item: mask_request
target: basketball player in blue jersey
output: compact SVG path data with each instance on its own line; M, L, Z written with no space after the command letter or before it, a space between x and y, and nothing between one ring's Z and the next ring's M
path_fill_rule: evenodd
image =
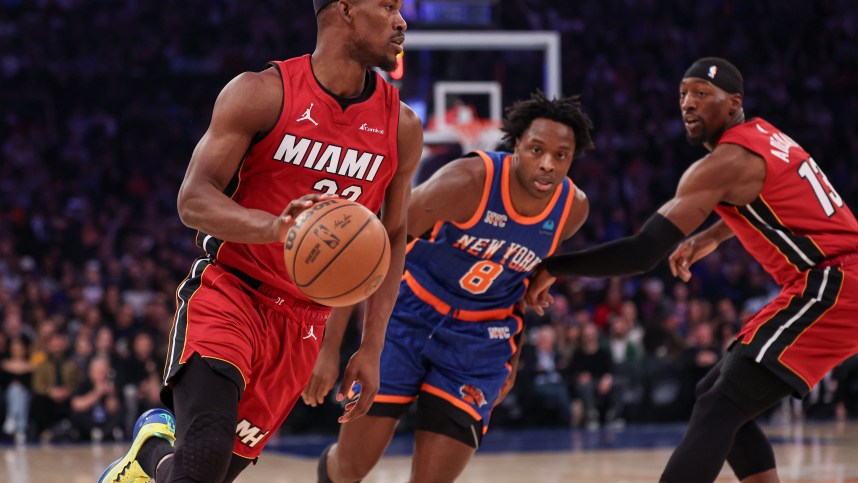
M515 147L513 152L476 152L447 164L413 192L408 210L408 234L416 238L432 229L429 240L417 238L409 245L400 293L387 329L381 360L381 386L367 416L341 425L338 442L324 450L319 463L319 481L352 482L363 479L383 455L401 416L417 400L417 428L411 482L453 481L461 474L485 435L493 408L514 385L522 320L515 307L525 290L525 279L533 268L583 225L589 210L585 194L576 188L567 175L574 157L591 147L591 123L575 97L550 100L539 92L509 108L503 126L505 144ZM303 396L306 402L317 403L330 389L335 374L321 374L320 367L337 367L330 359L338 350L327 347L320 355L313 378ZM347 317L333 317L340 327L329 326L323 345L342 340L332 332L343 329ZM325 385L312 380L327 376Z

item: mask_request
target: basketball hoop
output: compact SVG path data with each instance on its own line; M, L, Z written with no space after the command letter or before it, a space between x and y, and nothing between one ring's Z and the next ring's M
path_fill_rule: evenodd
M502 137L502 132L498 129L501 123L486 119L474 118L472 121L454 125L455 134L461 144L463 152L467 153L476 150L493 150L500 141Z

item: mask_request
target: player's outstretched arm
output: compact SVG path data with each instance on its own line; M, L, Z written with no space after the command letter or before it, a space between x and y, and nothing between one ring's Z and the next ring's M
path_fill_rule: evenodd
M310 380L301 395L303 402L311 407L315 407L324 402L325 397L329 394L339 375L340 351L344 334L356 306L334 308L326 323L324 335L319 355L313 369Z
M382 209L382 222L387 230L391 244L391 258L389 270L379 289L367 301L363 335L360 348L350 359L343 375L343 379L337 397L339 401L345 399L354 382L361 383L361 393L357 400L346 405L345 412L339 419L340 423L348 422L365 414L369 409L378 390L380 354L383 347L386 327L396 299L404 267L405 249L407 234L407 213L411 190L411 180L421 157L423 142L422 121L408 106L401 103L398 136L398 152L399 162L396 173L387 189Z
M571 275L600 277L634 275L648 271L669 254L682 239L701 225L721 201L737 204L748 204L758 196L765 178L765 164L758 156L736 145L726 144L719 146L709 155L694 164L683 174L674 197L660 208L643 226L638 234L581 251L550 257L536 271L535 280L544 280L552 276ZM529 305L537 304L537 295L543 284L531 283L525 298Z

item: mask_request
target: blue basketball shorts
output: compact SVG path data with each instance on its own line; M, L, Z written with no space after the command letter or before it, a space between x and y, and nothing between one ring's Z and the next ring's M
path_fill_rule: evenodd
M484 430L488 427L489 417L503 385L512 370L509 361L516 349L516 336L522 329L521 317L509 310L506 317L497 320L498 310L485 312L496 318L489 320L463 320L453 316L455 310L443 314L416 294L404 280L387 328L385 345L381 355L380 389L375 401L382 403L408 403L414 400L421 391L438 396L482 423ZM472 311L469 319L479 319L475 315Z

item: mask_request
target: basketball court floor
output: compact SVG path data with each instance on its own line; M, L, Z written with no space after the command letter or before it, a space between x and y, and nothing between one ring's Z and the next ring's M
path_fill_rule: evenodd
M683 425L660 425L656 426L631 426L621 430L537 430L493 431L487 436L483 447L458 481L463 483L504 482L569 482L586 483L656 482L673 446L678 442L684 429ZM858 483L858 422L841 423L809 423L765 427L774 444L782 482ZM49 446L36 445L0 447L0 482L21 483L93 483L104 468L127 449L126 445L103 444L99 445ZM238 482L294 483L315 481L316 456L335 437L327 436L285 436L272 442L257 465L248 469ZM363 481L367 483L405 483L409 475L408 453L412 442L411 436L396 436L382 463ZM726 467L717 482L737 481Z

